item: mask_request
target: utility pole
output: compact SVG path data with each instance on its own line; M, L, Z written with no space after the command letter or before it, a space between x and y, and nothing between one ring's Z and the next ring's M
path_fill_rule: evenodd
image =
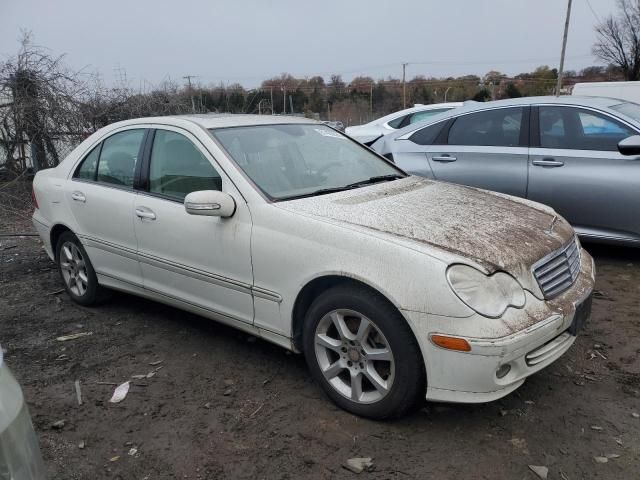
M561 52L560 65L558 73L557 83L556 88L556 96L560 95L561 88L563 75L564 63L568 31L570 21L570 17L572 2L572 0L568 0L567 11Z
M270 89L271 108L271 114L273 115L275 114L274 109L273 91L273 86L271 86Z
M192 88L191 79L196 77L192 75L187 75L182 77L187 80L188 84L189 95L190 95L192 107L192 113L195 113L195 103L192 92Z
M373 115L373 83L371 83L370 86L370 116L372 119Z
M403 109L406 109L406 86L405 82L406 78L406 67L409 63L402 63L403 72L402 79L403 100Z
M286 114L286 86L283 85L282 90L283 88L283 115Z

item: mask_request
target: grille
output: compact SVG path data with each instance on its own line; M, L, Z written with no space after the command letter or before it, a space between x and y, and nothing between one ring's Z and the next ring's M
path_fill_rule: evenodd
M580 254L577 239L573 238L570 242L558 250L545 257L533 265L533 273L544 295L544 297L548 299L558 295L570 287L575 281L578 275L580 266Z

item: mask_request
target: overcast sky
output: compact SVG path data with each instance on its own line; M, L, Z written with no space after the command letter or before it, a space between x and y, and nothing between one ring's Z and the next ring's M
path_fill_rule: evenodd
M137 87L145 81L155 85L168 76L181 82L184 75L195 75L201 84L238 82L247 87L257 86L262 79L288 72L299 77L340 73L347 80L358 74L381 78L402 76L401 62L410 62L406 75L455 76L469 73L482 74L493 68L511 75L530 70L541 64L558 67L567 0L397 0L393 1L357 0L227 0L107 0L0 0L0 56L12 55L17 49L21 29L31 30L36 44L48 47L56 54L65 53L71 67L99 71L108 84L124 72L132 86ZM565 69L578 69L596 63L590 52L595 38L593 28L597 16L601 18L614 10L615 0L573 0Z

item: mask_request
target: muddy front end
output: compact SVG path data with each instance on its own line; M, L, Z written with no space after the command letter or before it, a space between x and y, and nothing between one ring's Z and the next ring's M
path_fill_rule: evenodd
M529 288L525 288L521 306L510 306L498 317L491 318L477 313L465 318L454 318L428 314L412 314L424 316L413 321L428 327L426 347L428 382L427 399L437 401L476 403L496 400L518 388L528 376L543 369L562 356L573 344L590 317L591 309L591 295L595 281L595 269L593 259L581 246L577 238L571 238L566 244L537 261L518 277L529 276L532 280ZM437 340L442 337L459 339L460 343L452 349Z
M8 368L3 362L1 350L0 351L0 480L41 480L46 478L45 469L36 437L21 389Z

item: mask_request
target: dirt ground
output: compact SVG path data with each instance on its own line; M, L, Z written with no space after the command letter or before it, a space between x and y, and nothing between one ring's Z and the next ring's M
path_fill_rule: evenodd
M51 479L203 479L236 478L277 479L357 477L341 466L350 457L373 457L374 469L358 476L373 479L536 479L527 465L548 466L550 479L640 479L640 417L640 375L640 250L586 245L597 261L597 289L591 322L568 353L556 363L530 378L519 390L499 401L483 405L425 404L413 414L398 421L376 422L358 418L336 408L310 379L302 357L203 318L121 293L96 309L73 304L62 290L62 283L36 237L2 236L0 240L0 338L7 362L23 387ZM15 205L0 212L0 233L33 233L23 208ZM134 380L127 398L120 405L108 402L117 383L154 371L154 377ZM79 332L93 332L88 336L62 343L55 337ZM77 405L74 381L79 380L84 404ZM66 422L60 430L51 427L59 420ZM608 457L607 463L597 463L594 457Z

